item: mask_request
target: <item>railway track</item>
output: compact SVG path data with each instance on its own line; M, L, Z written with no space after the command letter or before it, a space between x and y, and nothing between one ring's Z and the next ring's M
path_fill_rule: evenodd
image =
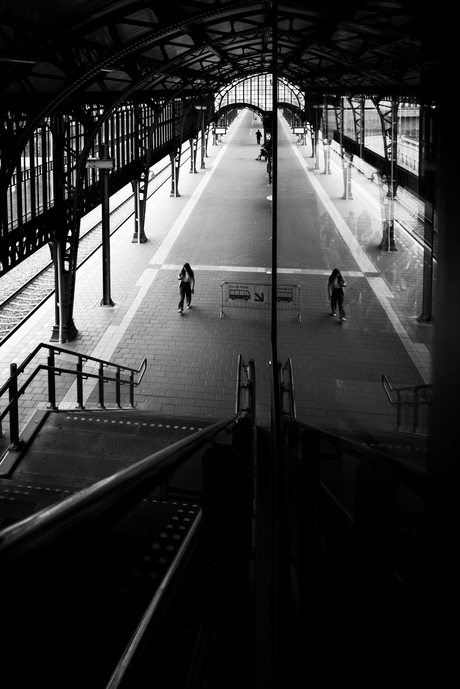
M54 267L50 259L48 247L44 247L17 267L2 277L0 287L0 345L6 340L48 299L55 293L55 276ZM78 255L78 268L82 265L88 258L101 247L101 222L97 222L86 230L82 230ZM133 202L133 194L129 194L110 214L111 235L115 233L134 213ZM149 198L159 190L170 178L168 164L149 183ZM423 245L423 240L410 228L406 227L405 223L401 222L402 229ZM185 156L185 160L181 164L181 168L190 163L190 157Z
M31 257L23 262L15 269L2 278L0 297L0 345L5 341L48 299L55 293L55 272L48 247L43 247ZM93 254L101 247L101 222L99 221L81 233L78 255L78 268ZM133 199L135 195L131 194L111 211L110 216L111 236L134 214ZM169 166L165 166L149 183L148 199L155 193L170 179ZM181 166L185 165L187 160Z

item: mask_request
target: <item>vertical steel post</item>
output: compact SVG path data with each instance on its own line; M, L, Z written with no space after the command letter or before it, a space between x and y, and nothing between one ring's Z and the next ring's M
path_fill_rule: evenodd
M169 154L170 155L171 173L171 186L170 197L174 197L176 194L175 195L176 185L176 170L175 155L175 151L174 151Z
M193 137L189 139L190 149L190 168L189 172L192 174L196 172L196 165L195 167L196 155L195 142Z
M129 397L130 407L134 409L134 374L131 370L130 375L130 386Z
M121 376L120 369L121 368L117 367L116 372L116 404L117 408L121 408Z
M55 379L55 374L54 367L55 365L54 350L51 350L47 359L48 371L48 408L53 410L57 409L56 402Z
M60 239L56 240L57 266L56 265L57 272L58 300L59 322L59 341L61 345L65 342L64 333L64 319L65 315L64 306L64 274L63 276L64 268L64 248Z
M277 351L277 261L278 239L277 217L278 211L278 140L277 101L278 97L277 88L278 84L277 80L278 76L277 59L277 24L275 6L273 9L274 14L273 18L272 35L272 49L273 53L272 60L272 134L272 217L272 288L271 321L271 333L272 349L274 358L272 362L274 368L277 364L277 356L275 357Z
M271 317L272 381L272 440L270 490L270 510L272 523L270 537L270 568L272 580L270 596L272 608L270 623L270 640L272 661L270 670L274 686L279 686L283 675L285 676L287 639L282 631L286 625L287 608L286 601L288 584L286 579L288 563L286 556L287 538L284 490L282 433L280 402L280 383L277 347L277 293L278 289L277 270L278 230L278 58L278 3L274 0L272 4L271 30L272 50L272 294Z
M176 148L173 152L170 153L171 171L171 188L170 197L180 197L178 188L179 178L180 149Z
M104 367L102 362L100 362L99 365L99 372L98 389L98 393L99 397L98 406L101 408L105 408L104 401L104 382L103 377L104 371Z
M360 157L363 161L363 155L365 140L365 103L364 98L361 98L359 106L360 112L360 127L358 143L359 143Z
M206 142L205 119L205 114L206 112L204 105L201 110L201 169L205 169L206 165L205 166L206 146Z
M103 297L100 303L101 306L115 306L111 298L110 275L110 222L109 199L109 169L100 169L101 189L102 221L102 265L103 287ZM102 144L101 147L102 158L108 159L108 144Z
M390 173L389 196L389 230L387 240L388 240L387 251L393 251L397 250L394 238L394 200L396 195L397 181L396 177L397 173L397 169L396 165L397 161L397 121L398 103L396 98L392 97L391 107L390 134L391 147L390 160Z
M80 409L84 409L83 400L83 359L79 355L76 368L77 372L77 382L76 380L77 387L77 401L76 408Z
M141 183L140 179L136 178L131 181L134 195L134 232L133 243L141 243L141 221L140 198L140 187Z
M419 173L418 177L419 187L419 197L425 200L425 215L426 219L424 235L423 279L422 312L416 321L424 323L431 323L433 319L434 275L434 256L435 226L437 222L436 205L436 183L438 174L436 156L438 149L437 135L438 129L436 125L439 117L437 110L434 106L422 103L420 110L419 155Z

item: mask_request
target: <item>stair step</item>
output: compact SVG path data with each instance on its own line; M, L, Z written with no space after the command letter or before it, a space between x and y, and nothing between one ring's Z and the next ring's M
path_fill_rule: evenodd
M50 412L10 475L15 479L41 481L51 484L57 481L57 477L67 486L78 488L86 487L123 469L214 423L218 419L159 415L133 410L108 411L104 410ZM199 482L196 473L197 462L189 462L186 467L176 473L189 474L190 489L199 491Z
M57 484L37 483L20 480L0 478L0 529L3 529L18 521L25 519L35 513L68 497L76 491L76 488Z
M360 429L356 431L350 431L338 430L334 428L327 429L323 429L346 439L352 440L371 449L375 449L388 455L393 458L408 462L410 464L419 468L424 468L427 453L426 438L407 434L396 431L376 431L373 433ZM325 441L324 443L333 454L333 445Z
M71 549L65 548L50 560L43 560L32 574L24 570L23 597L16 601L8 601L4 622L13 630L23 628L25 619L39 626L40 632L28 647L27 654L35 653L37 662L45 656L51 644L53 651L53 662L50 666L49 687L63 686L58 681L72 668L72 676L66 676L65 684L69 687L92 686L104 686L119 657L129 641L147 606L156 592L170 564L177 553L200 510L199 504L173 500L164 501L148 495L128 514L103 534L96 535L90 541L78 542ZM15 488L12 481L10 492L14 495ZM91 667L91 679L87 676ZM83 651L85 662L81 662ZM19 486L17 495L22 494Z

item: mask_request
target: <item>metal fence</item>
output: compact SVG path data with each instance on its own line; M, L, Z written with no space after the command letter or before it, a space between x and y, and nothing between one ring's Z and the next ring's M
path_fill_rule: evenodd
M225 315L224 308L232 307L245 309L252 308L264 310L272 306L273 292L271 284L232 282L221 282L221 287L222 293L221 300L220 319ZM291 310L296 312L296 319L301 323L301 290L299 285L277 285L276 298L277 306L279 310Z

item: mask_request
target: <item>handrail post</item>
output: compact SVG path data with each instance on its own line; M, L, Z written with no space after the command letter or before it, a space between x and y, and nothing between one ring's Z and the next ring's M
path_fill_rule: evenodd
M255 421L256 415L256 401L255 378L255 364L254 359L248 359L248 375L249 397L250 398L249 405L249 413Z
M242 368L244 364L241 353L238 355L237 368L236 388L235 403L235 413L239 413L241 410L241 388L242 384L241 377Z
M48 408L55 410L57 409L56 402L55 371L55 361L54 350L50 348L48 359L47 357L48 367Z
M18 390L17 377L16 375L17 371L17 363L10 363L10 370L9 401L11 405L9 414L10 436L10 444L8 448L10 450L18 450L23 445L23 441L19 437L19 425L18 402L17 394Z
M134 408L134 372L132 371L130 372L129 397L129 403L131 408Z
M119 366L117 366L116 371L116 404L117 408L121 408L121 374Z
M77 403L76 408L82 409L84 408L83 403L83 359L79 355L76 368L77 370L77 382L76 380L77 388Z
M102 362L99 362L99 370L98 391L99 399L98 404L99 408L105 408L104 403L104 384L103 373L104 367Z

